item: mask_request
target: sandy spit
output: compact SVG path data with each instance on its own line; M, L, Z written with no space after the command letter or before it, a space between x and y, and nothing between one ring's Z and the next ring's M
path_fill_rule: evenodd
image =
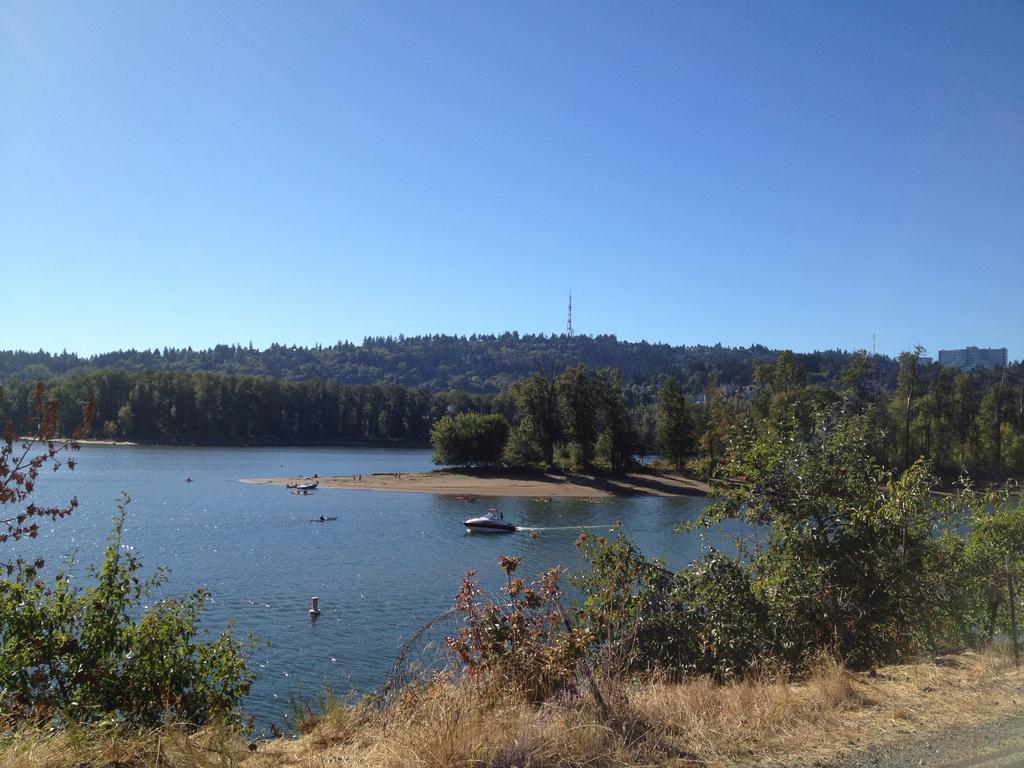
M619 496L652 496L671 497L708 495L708 486L703 481L675 473L656 471L636 472L618 475L566 475L553 473L506 476L468 473L451 470L437 470L426 473L381 473L369 475L322 476L316 478L321 489L360 490L394 492L429 493L441 495L472 496L560 498L605 498ZM242 483L283 485L312 481L312 477L288 477L284 478L245 478Z
M121 440L101 439L83 438L76 441L79 445L119 446L136 446L139 444L131 441Z

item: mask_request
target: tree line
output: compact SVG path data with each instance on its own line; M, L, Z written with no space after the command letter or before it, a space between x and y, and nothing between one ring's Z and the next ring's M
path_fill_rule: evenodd
M796 356L783 352L776 362L756 364L754 374L755 392L748 402L727 399L719 388L709 387L706 399L705 459L714 464L720 456L723 443L739 425L763 438L804 439L814 428L814 415L825 408L836 408L846 417L856 416L865 423L864 433L868 450L880 466L900 472L910 469L922 457L938 477L950 483L965 474L977 480L1002 481L1009 477L1024 477L1024 368L1020 364L1001 369L980 369L967 373L936 364L922 365L919 349L899 356L895 387L885 387L874 360L864 353L854 354L832 388L810 383Z
M628 382L618 369L574 365L557 374L536 372L512 382L502 393L485 394L385 384L346 385L324 380L292 381L245 375L146 371L100 370L60 377L46 383L49 394L61 402L58 429L69 435L87 402L95 403L94 437L150 442L222 444L353 444L425 446L431 444L431 434L459 438L459 419L471 414L501 417L507 428L490 419L488 429L505 429L499 453L478 454L453 446L453 464L626 468L635 454L656 452L680 468L689 461L692 469L711 477L718 469L736 429L741 427L785 440L807 434L817 409L835 406L867 420L870 450L882 467L905 471L920 456L928 460L937 476L950 483L965 473L980 481L1024 476L1024 365L965 373L935 364L921 365L919 351L902 354L891 379L879 357L855 352L827 384L806 368L806 358L784 350L774 359L754 362L749 385L739 388L722 383L711 370L703 389L694 394L682 378L665 374L654 384ZM31 415L35 382L16 378L8 381L0 407L0 420L22 433ZM466 429L479 430L482 423L466 421Z
M745 434L781 441L804 440L814 427L815 415L828 408L863 420L867 448L880 466L900 473L922 457L936 476L949 483L964 475L989 482L1024 476L1024 371L1021 367L965 373L936 365L921 365L918 351L901 354L894 388L886 388L873 358L863 353L853 355L832 387L811 381L797 354L782 352L775 362L755 363L752 384L742 391L728 390L711 378L698 403L690 401L675 378L664 377L655 399L623 384L616 370L574 367L553 378L537 374L512 384L500 409L485 419L467 414L450 415L435 424L431 439L438 463L547 467L582 469L594 466L615 471L628 467L636 453L654 451L677 468L687 466L709 477L719 473L728 448ZM474 452L473 445L489 446L486 452Z
M449 409L487 412L493 405L492 398L459 393L432 393L424 389L385 385L342 385L326 381L287 382L262 377L199 373L98 371L51 380L46 386L47 395L59 401L58 433L68 435L80 420L84 405L93 402L95 413L91 437L149 442L225 444L328 444L427 445L431 425ZM0 404L0 421L11 422L16 433L24 433L32 417L35 382L9 381Z
M102 370L151 371L190 373L204 372L259 376L294 381L324 380L343 384L389 384L440 391L452 390L496 394L539 370L552 377L577 365L618 369L625 384L655 386L662 375L672 375L690 395L703 391L712 373L722 385L742 387L752 383L754 362L773 362L780 352L758 345L743 348L703 345L679 346L657 343L620 341L614 335L578 336L508 333L498 335L389 337L366 337L360 345L342 341L333 345L308 347L274 344L263 350L248 346L223 344L203 350L173 348L113 351L83 358L73 353L0 351L0 381L15 378L41 380ZM797 356L811 381L831 385L850 358L849 352L821 351ZM887 357L875 357L880 373L890 384L895 382L895 362Z

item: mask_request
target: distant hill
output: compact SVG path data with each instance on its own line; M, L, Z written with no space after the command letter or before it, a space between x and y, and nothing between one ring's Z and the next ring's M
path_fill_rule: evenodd
M130 371L207 372L255 375L290 381L322 380L346 384L395 384L438 391L457 390L474 393L494 393L537 371L555 374L580 362L592 367L619 368L625 384L652 384L661 374L673 374L690 393L702 392L710 374L717 371L719 384L742 386L751 383L754 361L774 361L779 351L758 345L745 348L700 345L686 346L619 341L614 335L578 336L521 335L511 331L500 335L388 337L367 337L360 346L347 341L330 346L300 347L275 344L264 350L237 345L218 345L210 349L125 350L84 357L67 353L0 351L0 379L49 379L75 373L115 369ZM831 350L796 355L811 381L830 385L851 356L847 351ZM894 379L896 364L891 358L877 356L883 380Z

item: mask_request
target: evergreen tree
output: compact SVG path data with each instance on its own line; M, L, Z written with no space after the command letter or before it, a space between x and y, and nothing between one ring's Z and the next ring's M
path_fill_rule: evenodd
M603 369L597 372L595 380L601 412L602 429L596 445L596 454L599 461L613 471L622 471L630 464L637 445L636 432L632 425L624 398L620 371L611 369Z
M669 461L678 469L682 469L688 459L696 454L697 450L696 432L690 407L682 390L673 378L666 378L660 388L657 413L655 448L660 455Z
M598 392L592 373L582 364L564 371L554 382L558 398L558 410L570 454L569 464L576 469L585 469L591 466L597 432Z

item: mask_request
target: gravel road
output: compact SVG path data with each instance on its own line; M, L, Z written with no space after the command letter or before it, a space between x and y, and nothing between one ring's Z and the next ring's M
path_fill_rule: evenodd
M919 740L903 741L874 749L833 762L815 763L803 768L1024 768L1024 710L1008 717L978 726L955 727Z

